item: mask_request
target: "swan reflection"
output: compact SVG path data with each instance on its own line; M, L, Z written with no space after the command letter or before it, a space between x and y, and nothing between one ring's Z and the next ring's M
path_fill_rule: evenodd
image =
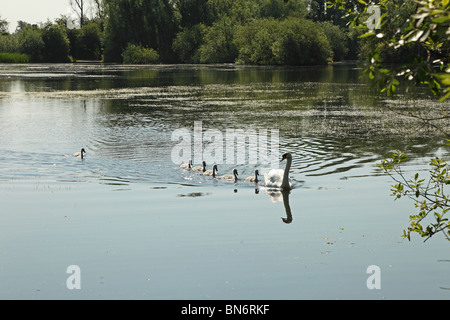
M264 185L260 185L256 182L254 182L255 186L254 193L259 194L261 189L269 196L270 200L274 203L279 202L283 202L285 210L286 216L281 218L284 223L288 224L292 222L293 220L292 214L289 202L289 196L291 192L291 189L268 188ZM238 193L238 189L234 187L233 192Z
M293 219L290 206L289 201L290 190L282 190L270 189L266 189L264 193L268 194L272 202L280 202L282 201L284 205L286 216L286 217L281 218L283 222L287 224L291 223Z

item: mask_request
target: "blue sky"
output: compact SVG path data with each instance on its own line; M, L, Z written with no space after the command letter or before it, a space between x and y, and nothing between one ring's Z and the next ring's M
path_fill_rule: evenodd
M9 23L9 31L13 33L16 28L18 19L32 24L42 22L46 22L47 20L54 21L54 19L58 18L62 15L74 15L73 11L70 6L69 0L0 0L0 15L1 19L6 19Z

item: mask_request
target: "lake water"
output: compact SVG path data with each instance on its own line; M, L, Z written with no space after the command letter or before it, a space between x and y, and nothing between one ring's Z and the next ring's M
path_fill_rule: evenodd
M258 67L227 65L185 66L138 66L79 64L0 65L0 299L7 299L439 299L450 299L450 243L439 234L426 242L415 235L410 242L401 238L411 215L417 212L409 199L394 201L390 194L391 179L378 170L377 163L395 149L405 150L411 157L404 170L408 174L427 171L430 156L450 156L439 131L405 115L411 111L428 114L448 108L448 104L439 104L423 90L400 94L394 100L376 96L371 87L358 78L360 70L351 65L306 68ZM278 133L280 155L288 150L293 156L290 175L294 187L290 193L270 192L262 186L240 180L237 184L179 169L179 163L174 163L172 152L179 142L171 136L180 129L192 135L192 147L200 125L200 133L220 132L225 140L227 130L244 130L252 137L261 138L266 132L268 141ZM251 139L235 147L247 147L242 164L223 151L223 162L217 161L220 175L238 170L240 179L252 175L255 169L263 171L279 163L250 162ZM367 267L379 266L381 289L367 288ZM73 157L82 147L87 151L84 159ZM82 286L71 290L67 284L69 278ZM81 273L67 273L67 267L77 265ZM200 145L205 149L212 142L204 139Z

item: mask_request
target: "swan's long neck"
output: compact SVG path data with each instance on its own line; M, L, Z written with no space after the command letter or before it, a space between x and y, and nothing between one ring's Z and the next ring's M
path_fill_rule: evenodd
M286 164L284 171L283 178L281 186L281 188L288 188L290 187L289 180L289 173L291 165L292 160L291 158L287 158L286 161L287 161Z

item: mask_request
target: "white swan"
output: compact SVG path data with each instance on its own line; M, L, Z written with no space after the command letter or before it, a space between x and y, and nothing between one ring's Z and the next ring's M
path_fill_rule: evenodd
M259 182L258 175L259 177L259 173L258 170L255 170L255 174L254 176L250 176L246 178L245 177L245 181L249 182L253 182L257 183Z
M84 148L82 148L80 152L77 152L72 155L75 157L81 157L82 160L84 157L85 152L86 153Z
M190 161L187 163L181 164L180 167L182 169L191 169L192 167L192 160L188 160Z
M204 173L203 171L203 175L208 176L212 176L214 179L216 176L216 172L218 171L217 166L218 165L214 165L212 169L208 170L207 169Z
M198 166L192 167L192 170L197 171L201 171L205 172L206 170L206 163L204 160L202 163L202 166Z
M223 180L234 180L236 182L238 179L238 174L237 169L233 169L233 174L226 174L220 177Z
M266 188L275 188L284 190L291 189L291 184L289 180L289 171L291 166L292 160L292 155L289 153L284 153L280 162L286 159L286 164L285 169L274 169L270 170L267 174L264 174L265 184Z

